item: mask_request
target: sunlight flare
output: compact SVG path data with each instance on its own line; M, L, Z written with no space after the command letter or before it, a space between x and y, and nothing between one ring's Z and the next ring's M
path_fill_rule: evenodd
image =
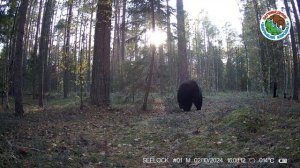
M146 34L149 44L152 44L156 46L157 47L158 47L164 43L165 43L167 36L166 37L166 32L164 32L161 30L154 30L156 31L150 30L151 31L147 31L147 36Z

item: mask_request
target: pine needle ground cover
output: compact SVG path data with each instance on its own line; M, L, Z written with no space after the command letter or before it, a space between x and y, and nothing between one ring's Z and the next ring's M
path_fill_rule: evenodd
M79 110L79 106L76 99L66 99L58 101L49 101L46 109L40 109L35 105L29 102L25 105L27 113L24 118L15 118L12 112L0 112L0 167L186 167L223 167L238 166L238 164L227 163L227 158L276 158L288 158L288 164L268 163L239 164L240 166L265 167L298 167L300 163L300 154L299 150L300 142L300 107L299 103L282 99L263 98L258 95L247 96L242 93L228 94L224 93L213 96L204 97L203 109L199 112L195 111L191 112L165 111L168 107L163 108L159 107L164 105L163 100L152 100L152 110L145 112L134 106L124 105L114 105L109 109L101 109L96 107L86 106L83 110ZM194 163L194 158L224 158L223 163L214 164ZM163 163L148 163L145 158L169 158L169 162ZM191 162L173 163L173 158L191 158Z

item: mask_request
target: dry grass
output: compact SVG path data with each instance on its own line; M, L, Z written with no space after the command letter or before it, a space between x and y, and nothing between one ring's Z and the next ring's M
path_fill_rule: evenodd
M165 111L165 106L162 100L156 97L152 101L152 110L143 112L134 106L126 105L120 105L107 109L103 109L91 106L87 106L81 111L76 99L70 99L50 101L44 109L37 108L34 104L27 103L26 108L27 113L23 119L16 119L11 112L0 112L0 167L156 167L182 167L186 166L195 167L237 166L225 163L217 165L184 164L172 163L172 158L181 157L220 157L224 158L233 157L257 158L264 157L272 157L276 158L285 157L289 159L288 167L297 167L300 162L299 148L300 144L300 112L300 105L296 102L279 99L248 97L243 94L207 96L204 100L203 109L199 112L192 112L182 113ZM171 163L161 164L143 164L143 158L152 156L170 158ZM263 167L267 166L278 167L283 165L273 164L253 164L254 167Z

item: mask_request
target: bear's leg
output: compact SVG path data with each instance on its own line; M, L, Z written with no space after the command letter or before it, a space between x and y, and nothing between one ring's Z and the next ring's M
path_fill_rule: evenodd
M202 94L200 89L199 91L194 93L193 98L193 104L196 106L197 110L201 110L202 104Z
M190 102L185 102L187 103L183 106L183 110L186 111L191 111L192 103L192 101L188 101Z

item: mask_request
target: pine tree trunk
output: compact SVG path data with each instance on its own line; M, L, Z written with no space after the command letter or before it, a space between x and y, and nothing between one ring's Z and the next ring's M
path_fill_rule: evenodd
M145 111L147 110L148 100L149 95L151 87L152 80L153 74L154 62L155 50L155 46L153 45L151 45L151 60L149 73L147 79L146 88L144 98L143 107L142 105L142 110Z
M145 111L147 110L148 100L149 94L150 92L152 79L153 75L154 61L155 55L155 51L156 49L154 44L151 44L151 60L149 73L147 77L146 89L145 90L144 101L142 106L142 110ZM153 1L155 0L151 0L151 17L152 27L152 31L155 32L155 14L154 3Z
M158 50L160 51L158 51L159 59L159 76L160 90L160 94L163 95L164 95L165 91L165 82L166 84L165 75L165 71L166 71L164 67L165 67L164 57L163 46L160 46Z
M292 6L294 13L295 20L296 24L297 33L298 39L298 44L300 47L300 24L299 17L296 11L297 11L296 8L295 4L293 0L291 0Z
M15 110L15 115L18 116L23 116L24 112L23 106L22 89L22 78L23 80L22 71L22 63L23 49L24 43L23 39L24 35L26 19L26 15L28 6L29 0L23 0L19 8L18 30L17 33L16 49L14 67L14 84Z
M257 28L257 33L259 40L259 50L261 62L261 69L263 85L263 92L266 93L268 92L268 76L267 71L268 73L266 62L266 55L265 57L266 48L263 37L259 29L259 27L258 25ZM255 12L256 18L256 20L257 26L260 22L260 16L258 7L257 0L253 0Z
M75 81L71 84L73 84L74 91L76 94L77 90L77 73L76 75L77 69L77 48L80 48L80 44L81 28L79 34L79 39L78 36L78 23L76 23L75 26L75 36L74 45L73 60L72 60L74 63L73 71L74 73L72 77L72 81ZM76 18L79 18L81 11L79 10L77 14ZM82 26L82 21L83 23L82 19L78 19L80 20L80 25L81 25L80 29ZM82 1L79 1L79 5L80 3ZM77 45L79 42L79 46ZM75 22L77 22L76 20ZM79 52L81 52L80 50Z
M293 66L294 64L293 70L294 74L293 83L293 98L294 100L298 100L298 94L299 80L298 71L299 73L298 64L298 60L296 44L295 40L294 29L292 21L291 24L290 33L292 46L293 60ZM284 0L284 2L287 14L290 19L291 17L290 10L288 5L287 0Z
M29 5L28 8L26 15L27 16L25 25L25 31L23 39L24 41L23 51L22 70L23 81L22 82L22 86L24 90L29 87L26 86L28 86L26 78L27 78L26 76L28 75L27 68L28 60L28 56L30 52L30 38L31 30L33 27L31 24L33 19L32 14L35 9L34 1L29 1Z
M5 62L2 63L6 63L4 71L4 79L3 83L4 85L3 90L4 94L2 99L4 99L4 103L2 103L3 106L5 110L9 110L8 94L9 88L9 65L8 67L9 59L9 50L10 36L7 36L6 43Z
M123 0L122 15L121 31L121 42L120 53L122 62L124 61L125 57L125 42L126 38L125 40L126 26L126 6L127 0Z
M83 81L83 73L82 75L83 67L83 61L84 55L83 57L84 44L85 36L86 26L84 26L84 32L82 33L81 40L80 54L79 61L79 76L80 92L80 108L82 111L83 107L83 84L84 86ZM81 27L80 29L80 35L81 33ZM82 28L82 23L81 26Z
M89 38L89 44L87 63L87 89L88 93L90 91L91 83L91 49L92 49L91 45L92 41L91 42L92 38L92 34L93 20L93 15L94 11L92 9L90 17ZM94 4L94 0L92 2L92 4Z
M174 74L173 63L174 65L173 59L174 61L174 56L172 56L172 40L171 27L171 23L170 19L171 15L169 3L169 0L165 1L167 2L166 8L167 12L167 17L166 15L167 19L167 54L166 52L168 62L167 63L169 71L168 75L170 78L168 79L170 83L170 84L174 84L174 79L173 81L175 75ZM176 77L175 78L176 80Z
M98 7L97 11L95 31L94 48L93 66L92 73L92 81L90 95L92 105L103 106L110 106L110 39L111 25L112 5L111 0L103 0L98 2Z
M289 81L291 81L290 76L291 76L291 72L290 59L288 50L290 50L286 47L282 48L284 49L284 59L283 57L284 61L284 98L288 98L289 92L289 87L291 82Z
M79 51L79 59L80 59L82 59L83 55L84 41L85 35L84 37L85 30L85 26L82 25L85 24L81 21L80 23L79 34L79 45L78 45L80 53ZM81 87L81 83L80 79L81 80L80 78L83 76L79 76L79 79L77 78L77 74L75 74L76 78L75 78L77 82L79 80L80 85L78 86ZM75 65L77 68L77 58L75 61ZM81 13L81 18L82 18L81 20L83 20L83 13ZM77 87L75 83L76 90L75 88L75 91L77 91ZM84 31L81 30L84 28ZM79 60L79 64L80 64L80 60ZM81 66L80 68L82 68ZM75 72L77 72L76 70Z
M35 39L34 43L33 52L32 56L33 62L32 68L33 72L37 72L38 68L37 67L37 58L38 42L38 37L40 29L40 25L41 15L43 6L43 0L40 0L39 7L37 22L36 26ZM37 75L38 74L34 73L32 75L32 93L33 99L36 99L37 97L37 92L36 88L37 84Z
M43 107L44 86L45 81L44 81L46 73L45 68L45 63L46 59L48 56L48 52L49 38L50 34L51 18L52 18L54 9L55 1L49 0L45 3L45 12L44 12L42 25L40 41L39 49L38 68L38 72L39 94L39 106L42 107Z
M247 95L248 97L249 89L249 61L248 50L244 36L244 31L242 35L243 39L243 43L245 52L246 60L246 83Z
M162 43L158 48L158 58L159 56L158 63L158 72L160 93L162 96L165 92L166 75L165 74L165 57ZM158 3L158 15L163 17L164 13L160 11L163 11L163 7L161 3ZM162 29L163 21L159 21L159 23L157 24L161 25L159 27L161 31Z
M125 54L126 36L126 19L127 7L126 9L127 0L123 0L122 9L122 21L120 29L120 38L121 36L120 43L120 50L119 65L119 72L118 72L120 75L120 84L121 88L119 89L124 89L122 88L124 85L123 68L123 63L125 59Z
M9 58L8 66L9 64L8 70L9 74L8 81L8 95L10 96L12 95L13 97L14 93L14 60L16 48L16 39L17 29L18 23L17 25L18 10L16 10L13 23L12 29L10 33L10 37L9 52Z
M119 23L120 9L119 0L114 0L114 19L114 32L113 47L112 51L111 66L111 75L112 79L111 79L114 84L116 82L114 78L116 76L118 76L119 69L118 71L119 66L120 46L120 27Z
M300 15L300 0L297 0L298 11Z
M50 29L49 34L48 57L47 65L48 69L47 77L46 77L45 81L47 84L46 90L47 92L51 92L53 88L53 80L52 75L53 71L52 64L55 58L54 53L55 53L54 49L52 49L54 45L54 32L56 31L54 26L53 25L55 22L56 24L56 17L52 17L57 15L57 11L59 10L55 10L55 4L53 4L52 9L52 11L50 19Z
M184 15L183 4L183 0L177 0L176 7L177 5L177 24L178 42L178 51L179 67L178 65L179 71L179 82L181 83L189 79L188 72L188 68L187 51L187 47L185 35L185 26Z
M69 94L70 84L70 32L71 28L72 16L73 2L74 1L70 0L68 2L69 7L68 11L68 15L66 31L66 39L64 64L64 68L63 83L63 92L64 98L67 98Z

